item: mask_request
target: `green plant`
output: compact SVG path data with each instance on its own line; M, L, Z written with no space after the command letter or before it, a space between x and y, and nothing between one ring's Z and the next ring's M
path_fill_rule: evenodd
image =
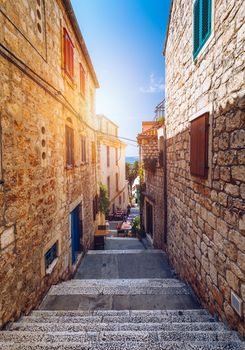
M161 116L157 118L156 121L162 124L164 124L165 121L165 117L163 116Z
M108 193L107 187L101 183L100 186L100 190L99 207L99 211L102 213L107 214L109 211L109 205L110 205Z
M137 216L133 219L132 224L132 230L131 228L132 234L133 232L135 234L139 232L140 228L140 218L141 217Z

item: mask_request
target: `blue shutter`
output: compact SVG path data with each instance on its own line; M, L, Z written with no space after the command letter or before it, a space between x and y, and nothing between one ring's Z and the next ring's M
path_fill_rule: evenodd
M200 0L196 0L196 1L194 4L194 23L193 32L194 30L193 37L193 50L194 58L197 54L199 49L200 43L199 29L200 27Z

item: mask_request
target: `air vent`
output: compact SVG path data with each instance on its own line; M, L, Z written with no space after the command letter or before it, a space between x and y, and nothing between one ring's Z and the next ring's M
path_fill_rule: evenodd
M232 290L231 293L231 304L234 309L241 318L242 316L242 301Z

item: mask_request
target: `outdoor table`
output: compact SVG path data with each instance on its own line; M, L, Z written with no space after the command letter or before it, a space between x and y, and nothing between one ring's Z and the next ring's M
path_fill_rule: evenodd
M104 249L104 237L108 235L109 231L107 230L96 230L96 232L94 238L94 248L97 249Z

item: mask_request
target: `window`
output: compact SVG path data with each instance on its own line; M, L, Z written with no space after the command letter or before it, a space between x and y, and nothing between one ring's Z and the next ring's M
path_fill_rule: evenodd
M116 191L119 191L119 175L120 174L116 173Z
M118 150L116 147L115 152L116 167L118 164Z
M91 143L92 153L92 162L93 164L96 163L96 149L95 142L93 142Z
M108 197L110 197L110 176L108 176L107 179L107 187L108 193Z
M66 125L65 129L66 145L66 166L69 167L73 167L74 165L74 130L68 126Z
M73 79L74 75L74 48L71 40L65 28L64 29L64 69L66 74L72 79Z
M206 113L191 122L190 145L190 169L191 175L198 176L205 178L207 178L208 174L208 137L209 117L209 113Z
M107 146L107 167L111 166L110 165L110 148L111 147Z
M195 59L209 37L211 33L212 10L212 0L195 0L194 4L193 13L193 19L194 17L193 26L193 53L194 59Z
M45 269L47 270L49 267L58 256L58 242L57 242L45 253L44 257L45 261Z
M81 162L84 163L86 162L86 138L85 136L81 136Z
M85 82L86 76L84 68L83 67L81 63L80 66L80 91L83 96L85 96Z

